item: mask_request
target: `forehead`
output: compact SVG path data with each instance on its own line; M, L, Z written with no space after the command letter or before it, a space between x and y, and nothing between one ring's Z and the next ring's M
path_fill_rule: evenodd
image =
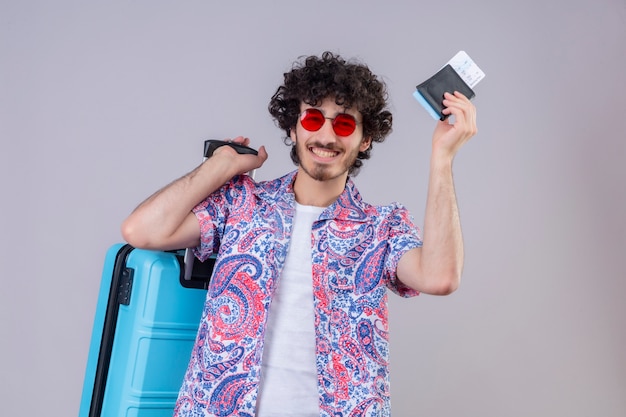
M347 107L343 105L340 105L335 102L334 98L325 98L320 102L315 105L311 105L301 101L300 107L301 111L305 110L308 108L315 108L320 110L324 115L329 116L335 115L341 113L345 113L350 114L356 117L361 114L356 107Z

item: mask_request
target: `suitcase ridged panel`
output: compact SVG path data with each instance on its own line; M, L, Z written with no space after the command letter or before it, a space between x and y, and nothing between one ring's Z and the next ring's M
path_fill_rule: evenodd
M100 417L132 416L137 417L171 417L174 405L190 355L197 331L206 295L206 290L183 287L180 283L180 265L173 253L135 249L128 255L126 266L133 270L133 281L129 305L119 305L117 323ZM81 417L89 415L83 413L84 404L81 404ZM106 286L104 275L102 287ZM105 272L110 269L105 265Z

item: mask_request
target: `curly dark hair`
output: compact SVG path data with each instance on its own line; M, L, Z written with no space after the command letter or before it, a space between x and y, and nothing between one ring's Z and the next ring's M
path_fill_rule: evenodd
M285 144L289 140L291 129L295 128L300 112L301 102L313 106L318 106L325 98L333 98L337 104L346 108L355 108L363 115L363 137L372 139L367 150L358 153L357 159L348 173L355 175L363 164L363 160L369 160L373 142L382 142L392 129L392 113L386 109L388 96L386 85L374 75L366 65L354 61L348 62L339 56L327 51L319 57L311 56L304 58L294 64L290 72L284 73L284 84L280 86L270 100L268 109L278 127L286 131ZM291 159L297 166L300 162L294 145L291 150Z

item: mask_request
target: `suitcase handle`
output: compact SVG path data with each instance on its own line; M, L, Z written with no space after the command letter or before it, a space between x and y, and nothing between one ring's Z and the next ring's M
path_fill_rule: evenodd
M190 248L186 248L184 253L183 262L184 267L183 270L183 278L186 282L191 280L195 256Z
M189 248L175 251L175 255L180 267L180 284L187 288L208 289L209 283L212 275L216 257L212 256L202 262L197 259L193 253L192 249Z
M200 288L197 283L201 282L205 284L201 287L207 290L215 261L215 255L203 262L198 262L191 248L185 248L183 256L177 255L178 260L181 264L181 284L196 288ZM204 143L203 162L211 155L207 154L210 149L211 140L206 140ZM257 171L254 170L248 174L253 180Z

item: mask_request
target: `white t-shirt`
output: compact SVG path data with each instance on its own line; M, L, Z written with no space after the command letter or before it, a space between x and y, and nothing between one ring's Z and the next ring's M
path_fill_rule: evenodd
M281 416L319 417L319 401L316 363L311 251L311 231L313 222L317 220L324 207L304 206L296 203L292 237L283 272L275 291L269 311L263 354L261 379L257 403L257 417L277 417Z

